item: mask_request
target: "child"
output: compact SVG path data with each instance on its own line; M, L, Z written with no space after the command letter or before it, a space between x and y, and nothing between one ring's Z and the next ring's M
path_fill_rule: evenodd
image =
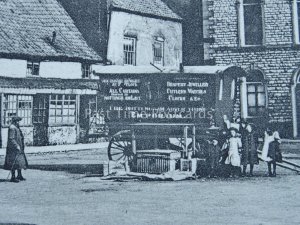
M220 147L218 144L217 138L210 138L212 139L208 141L208 155L209 171L209 177L212 178L216 177L218 167L220 158Z
M225 161L225 165L226 164L231 166L231 176L235 177L240 175L240 171L241 161L239 154L239 152L242 146L241 139L237 136L238 130L235 128L230 128L230 134L231 136L228 141L228 156Z
M281 151L279 147L281 142L279 135L280 134L276 131L274 131L272 135L273 137L273 141L269 143L268 156L270 159L271 157L271 161L268 161L268 170L269 176L274 177L276 177L276 162L282 162L282 156ZM273 164L273 173L271 169L271 168Z

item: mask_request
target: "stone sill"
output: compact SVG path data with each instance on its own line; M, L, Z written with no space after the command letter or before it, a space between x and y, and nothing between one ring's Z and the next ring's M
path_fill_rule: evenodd
M298 45L294 44L290 45L288 44L286 45L270 45L252 46L247 46L243 47L239 46L235 47L225 47L227 46L221 47L217 47L213 48L214 50L219 51L224 51L239 52L243 53L244 52L262 52L270 50L300 50L300 44Z

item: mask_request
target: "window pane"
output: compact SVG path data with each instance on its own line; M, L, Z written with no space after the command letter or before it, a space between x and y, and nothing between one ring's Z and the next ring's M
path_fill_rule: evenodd
M245 39L245 44L248 45L261 45L263 40L262 16L262 11L261 6L259 2L256 2L256 4L244 4L244 19Z
M264 87L263 85L258 85L257 87L257 91L260 92L265 92Z
M250 91L251 93L255 93L255 85L247 85L248 94Z
M266 104L265 94L263 93L258 93L258 106L265 106Z
M248 94L248 105L249 107L253 107L256 106L256 101L255 94Z

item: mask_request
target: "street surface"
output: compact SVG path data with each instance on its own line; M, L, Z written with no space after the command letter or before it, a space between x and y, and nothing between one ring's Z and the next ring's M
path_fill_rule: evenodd
M167 224L236 224L279 225L300 224L300 176L282 169L278 170L278 177L274 178L265 177L266 167L264 163L260 163L255 172L256 176L252 178L226 179L203 179L175 182L170 182L112 181L105 181L98 177L89 177L82 174L76 174L64 172L28 170L23 173L27 180L17 184L5 181L9 171L0 170L0 224L49 224L58 225L65 224L69 225L110 224L118 225ZM105 150L99 151L82 151L63 153L28 155L29 163L51 164L76 163L94 163L107 160ZM0 157L0 163L3 164L3 157Z

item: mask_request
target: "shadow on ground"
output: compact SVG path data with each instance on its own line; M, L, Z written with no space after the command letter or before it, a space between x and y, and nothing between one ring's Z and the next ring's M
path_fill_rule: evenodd
M103 176L103 164L53 164L49 165L31 165L30 164L29 169L33 169L47 171L62 171L74 174L94 174L99 176Z

